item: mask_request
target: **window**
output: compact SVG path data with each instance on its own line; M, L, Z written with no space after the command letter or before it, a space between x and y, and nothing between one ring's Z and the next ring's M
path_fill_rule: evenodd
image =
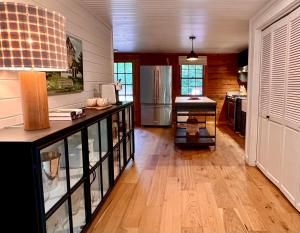
M133 64L130 62L118 62L114 63L114 81L121 80L122 85L122 89L119 93L119 100L122 101L132 101L133 99Z
M203 95L203 65L181 65L181 95Z

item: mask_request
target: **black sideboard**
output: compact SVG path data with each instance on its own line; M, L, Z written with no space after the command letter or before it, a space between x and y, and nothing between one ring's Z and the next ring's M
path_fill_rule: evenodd
M5 219L16 222L13 226L9 225L12 232L48 233L61 232L67 232L74 233L85 232L113 188L129 161L134 158L134 111L132 102L124 102L102 111L86 110L86 117L71 121L50 121L51 127L47 129L34 131L25 131L22 126L9 127L0 130L0 143L2 163L7 169L1 169L1 175L5 178L2 187L6 203L3 207Z

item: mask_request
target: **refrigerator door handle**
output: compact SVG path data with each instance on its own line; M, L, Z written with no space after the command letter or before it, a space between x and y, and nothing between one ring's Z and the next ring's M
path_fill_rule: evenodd
M153 95L153 100L155 104L156 102L156 74L154 69L153 74L153 80L154 86L153 84L154 88Z
M156 90L157 94L157 102L159 100L160 96L159 90L160 88L159 89L160 83L160 72L161 71L157 70L157 86Z

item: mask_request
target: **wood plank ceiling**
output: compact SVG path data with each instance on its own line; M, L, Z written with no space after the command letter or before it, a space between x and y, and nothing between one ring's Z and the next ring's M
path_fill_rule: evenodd
M248 46L248 29L249 19L266 4L274 0L79 0L87 8L97 17L106 22L113 27L113 36L114 48L121 52L189 52L191 49L190 35L195 35L194 47L196 52L222 53L233 52L239 52Z

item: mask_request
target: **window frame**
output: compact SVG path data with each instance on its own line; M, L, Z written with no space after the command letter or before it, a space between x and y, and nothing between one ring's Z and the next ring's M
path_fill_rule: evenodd
M182 96L203 96L204 94L204 89L205 71L205 66L200 64L181 64L180 67L180 95ZM190 80L192 79L196 81L197 80L201 80L202 83L201 88L201 93L200 95L198 94L192 95L194 94L184 94L182 93L182 89L183 85L182 84L182 80ZM202 78L196 77L196 70L201 70L196 68L194 68L195 72L195 77L183 77L183 70L188 70L188 73L190 69L189 68L191 66L201 66L202 68ZM188 84L187 88L193 88L191 87L197 88L199 87L200 89L200 86L190 86L190 84ZM188 66L188 68L189 69L183 69L183 66Z
M119 99L123 97L125 99L121 101L133 101L134 99L134 63L131 61L114 61L114 77L114 81L116 81L116 75L119 80L119 75L120 75L124 76L124 80L123 78L121 82L122 86L122 89L124 89L124 93L126 94L120 94L119 92ZM126 63L130 63L131 65L131 72L127 72L126 69ZM131 83L129 84L127 84L126 74L127 75L131 75ZM124 70L124 72L119 72L119 64L123 64ZM127 86L131 86L131 95L128 95L127 92ZM117 67L117 69L115 69L116 65ZM131 97L129 100L128 97Z

